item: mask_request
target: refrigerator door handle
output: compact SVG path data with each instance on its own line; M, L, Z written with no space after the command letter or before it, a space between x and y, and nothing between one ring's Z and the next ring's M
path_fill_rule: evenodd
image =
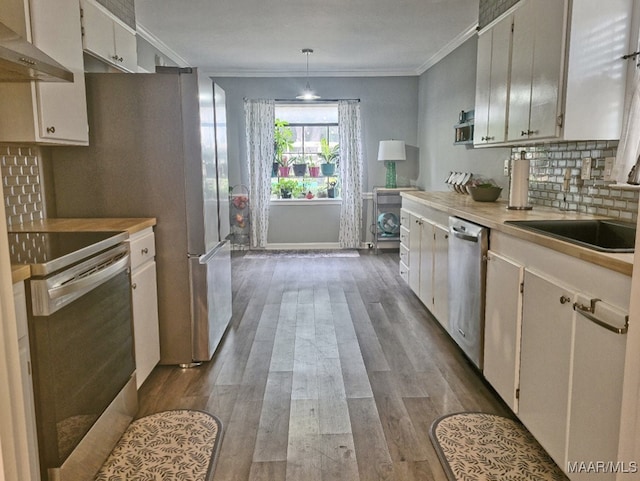
M198 259L200 264L205 264L221 250L230 241L225 240L220 242L213 248L205 254L200 255L194 254L188 254L188 259Z

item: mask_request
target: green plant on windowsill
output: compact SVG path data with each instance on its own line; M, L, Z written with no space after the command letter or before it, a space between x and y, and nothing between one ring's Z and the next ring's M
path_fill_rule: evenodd
M324 161L321 165L322 174L325 176L329 176L334 175L335 171L335 163L339 156L339 145L337 144L332 147L329 144L329 143L325 137L320 138L320 151L317 155Z
M295 192L296 188L300 189L296 180L280 178L276 185L277 192L280 198L286 199L290 199Z
M284 154L293 148L294 140L294 132L288 127L289 123L285 120L277 119L275 121L274 142L275 160L281 167L287 167L291 165L291 160L286 156Z

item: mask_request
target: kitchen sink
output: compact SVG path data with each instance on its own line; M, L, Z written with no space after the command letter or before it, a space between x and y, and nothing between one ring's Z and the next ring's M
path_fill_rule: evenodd
M505 223L551 237L599 251L617 253L634 253L636 230L635 224L611 220L538 220L536 221L506 221Z

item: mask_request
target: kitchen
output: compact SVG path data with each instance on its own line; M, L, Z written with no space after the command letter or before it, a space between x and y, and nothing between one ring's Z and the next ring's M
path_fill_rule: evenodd
M371 94L370 99L347 79L313 78L313 84L316 89L329 97L359 97L364 105L379 105L366 113L371 130L367 149L372 150L367 157L374 158L378 139L388 136L406 139L406 144L417 146L420 151L420 175L416 183L425 190L444 190L443 180L450 171L478 171L478 165L482 166L481 173L498 181L507 191L507 180L502 173L502 161L512 155L511 148L468 149L463 146L452 146L452 125L457 118L457 111L473 108L475 101L475 69L477 50L475 35L419 77L372 79L363 78L361 82ZM289 97L292 86L286 82L269 79L244 79L219 77L219 81L230 97L241 98L244 94L239 91L234 93L233 85L243 81L253 89L252 95L258 97L273 93L277 97ZM572 152L560 158L559 162L575 159L574 152L599 151L592 154L594 158L603 159L614 154L616 142L605 144L597 143L592 147L575 145ZM370 186L376 185L384 177L380 166L374 161L369 176ZM635 396L629 393L626 419L635 419ZM394 131L390 132L385 122L373 120L384 110L386 115L393 120ZM242 141L233 138L240 129L236 127L234 135L230 126L230 145L242 146ZM237 164L230 167L230 175L239 181L243 177L232 169L240 169ZM569 145L559 142L551 147L566 153ZM634 459L633 449L637 449L630 442L627 459ZM629 365L634 365L633 356L636 350L628 349ZM271 84L280 82L279 90L268 90ZM633 207L618 210L622 213L634 213ZM633 429L633 423L624 422L623 429ZM633 393L633 382L624 387ZM633 345L632 331L629 331L629 345ZM634 433L626 433L627 439L635 439ZM626 202L625 206L637 200L637 196ZM602 200L603 204L611 200L612 195ZM238 148L234 158L242 158ZM631 306L631 320L635 314ZM449 159L446 163L440 159Z

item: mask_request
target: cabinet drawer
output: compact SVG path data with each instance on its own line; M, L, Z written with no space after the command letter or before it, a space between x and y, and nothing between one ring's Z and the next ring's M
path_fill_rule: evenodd
M399 265L399 273L401 278L407 283L409 283L409 267L407 266L402 262L400 262Z
M401 263L405 263L405 266L409 266L409 250L405 245L401 244L400 246L400 250L399 254Z
M402 197L398 194L396 195L378 195L377 201L378 205L387 205L391 204L400 205L402 201Z
M400 221L401 225L406 225L408 226L410 222L410 215L406 210L402 209L401 208L400 217Z
M131 236L129 240L130 244L131 258L131 268L134 269L148 260L153 259L155 255L155 236L151 227Z
M400 230L400 240L401 244L405 246L408 250L410 247L410 234L409 229L401 225Z

